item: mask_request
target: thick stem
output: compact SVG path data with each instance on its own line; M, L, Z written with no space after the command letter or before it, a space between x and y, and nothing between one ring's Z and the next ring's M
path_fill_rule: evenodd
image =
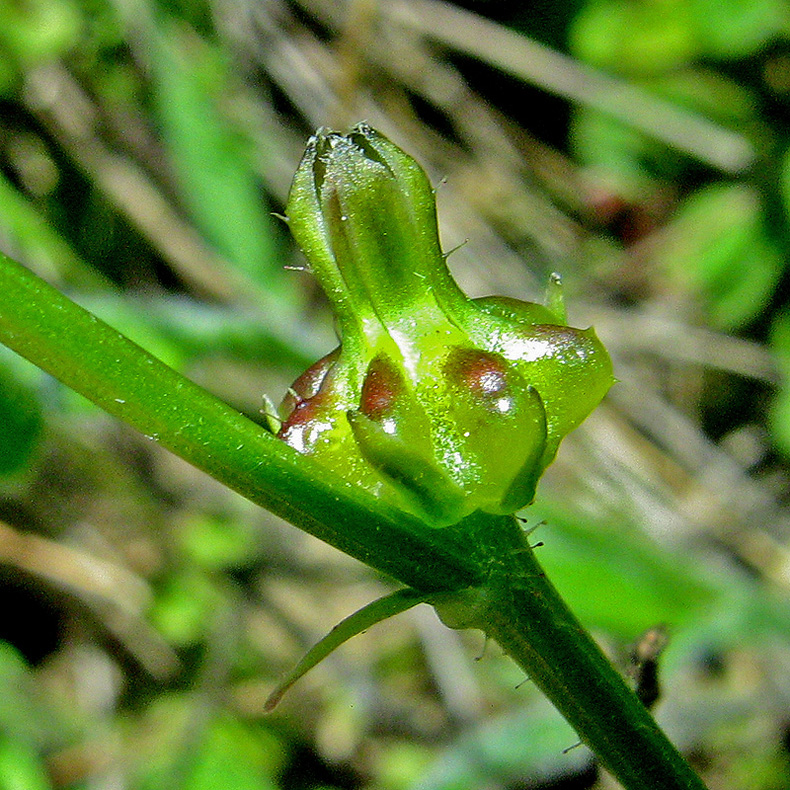
M0 253L0 341L90 400L230 488L344 552L422 591L450 590L479 583L480 577L470 558L466 542L445 530L441 536L416 518L394 508L334 476L204 390L172 370L27 270Z
M507 562L497 563L491 575L485 629L526 672L576 730L581 740L595 752L605 767L629 790L704 790L704 785L657 726L651 714L646 710L570 611L542 570L518 528L515 524L509 533L498 531L498 556L511 558L516 569Z

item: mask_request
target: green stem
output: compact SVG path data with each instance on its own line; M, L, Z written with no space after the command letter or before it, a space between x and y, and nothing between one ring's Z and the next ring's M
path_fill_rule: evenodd
M496 563L489 581L484 630L513 658L574 727L581 740L595 752L605 767L629 790L704 790L704 785L672 745L647 711L568 608L541 568L518 525L512 520L510 530L503 524L496 534L498 547L491 547L498 557L509 557L510 563Z
M330 475L326 471L163 364L15 262L0 254L0 341L108 411L241 494L341 550L394 577L420 593L442 592L465 608L463 589L476 588L467 601L484 601L481 610L467 612L469 623L484 628L527 672L628 790L647 790L703 787L565 606L536 563L514 519L477 513L455 526L436 530Z
M451 590L479 583L480 576L468 556L468 547L447 532L439 543L433 539L436 533L417 519L384 504L366 492L340 480L198 386L171 369L24 268L0 253L0 341L119 419L244 496L344 552L422 591Z

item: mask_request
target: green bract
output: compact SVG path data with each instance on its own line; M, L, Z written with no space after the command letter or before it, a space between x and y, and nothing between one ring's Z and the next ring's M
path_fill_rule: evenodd
M537 480L554 457L561 439L588 415L613 383L610 358L593 331L566 327L556 292L549 307L505 298L468 299L452 279L439 245L434 194L423 168L390 141L362 123L346 135L320 130L310 141L294 179L287 207L289 225L336 313L341 346L297 378L283 404L280 437L301 452L308 453L347 480L390 500L437 526L449 525L477 510L498 514L510 514L533 501Z

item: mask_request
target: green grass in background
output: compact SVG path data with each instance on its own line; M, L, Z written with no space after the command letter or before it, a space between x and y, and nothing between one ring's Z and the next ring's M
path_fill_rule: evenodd
M787 581L789 437L787 295L790 14L783 2L590 2L557 5L551 27L505 3L430 6L437 24L402 21L378 3L378 18L364 2L0 2L0 247L172 365L259 421L263 392L277 399L303 366L332 348L331 324L307 274L282 269L302 262L277 218L306 136L314 127L369 119L424 163L437 183L445 248L470 240L449 261L472 289L536 297L547 272L560 268L567 280L574 322L594 321L616 356L621 387L593 424L561 453L528 519L549 522L535 533L543 563L580 616L627 668L627 644L653 625L668 627L659 718L714 788L776 790L790 783L785 737L790 639ZM108 786L155 788L503 788L588 771L586 752L562 752L574 739L557 715L493 651L472 666L477 642L407 615L362 636L295 688L276 714L264 718L261 705L279 676L310 643L387 583L250 506L122 428L9 353L0 360L0 595L33 629L0 625L0 785L27 790ZM677 108L685 148L668 144L664 123L616 109L611 93L589 102L587 64ZM571 65L522 77L523 50L458 42L488 14L508 41L566 40ZM728 159L730 134L753 159ZM541 117L559 102L559 94L569 122ZM701 118L717 132L697 138ZM505 83L526 93L503 97Z

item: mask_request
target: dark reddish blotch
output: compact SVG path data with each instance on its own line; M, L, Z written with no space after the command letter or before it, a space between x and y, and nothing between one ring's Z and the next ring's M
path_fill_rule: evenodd
M373 359L368 367L363 383L360 401L360 412L371 419L380 420L389 415L393 411L397 397L402 392L404 385L402 377L391 361L386 356L380 355Z
M507 387L507 362L497 354L476 350L459 348L452 351L444 364L444 373L452 385L464 387L475 397L485 399L502 394Z

